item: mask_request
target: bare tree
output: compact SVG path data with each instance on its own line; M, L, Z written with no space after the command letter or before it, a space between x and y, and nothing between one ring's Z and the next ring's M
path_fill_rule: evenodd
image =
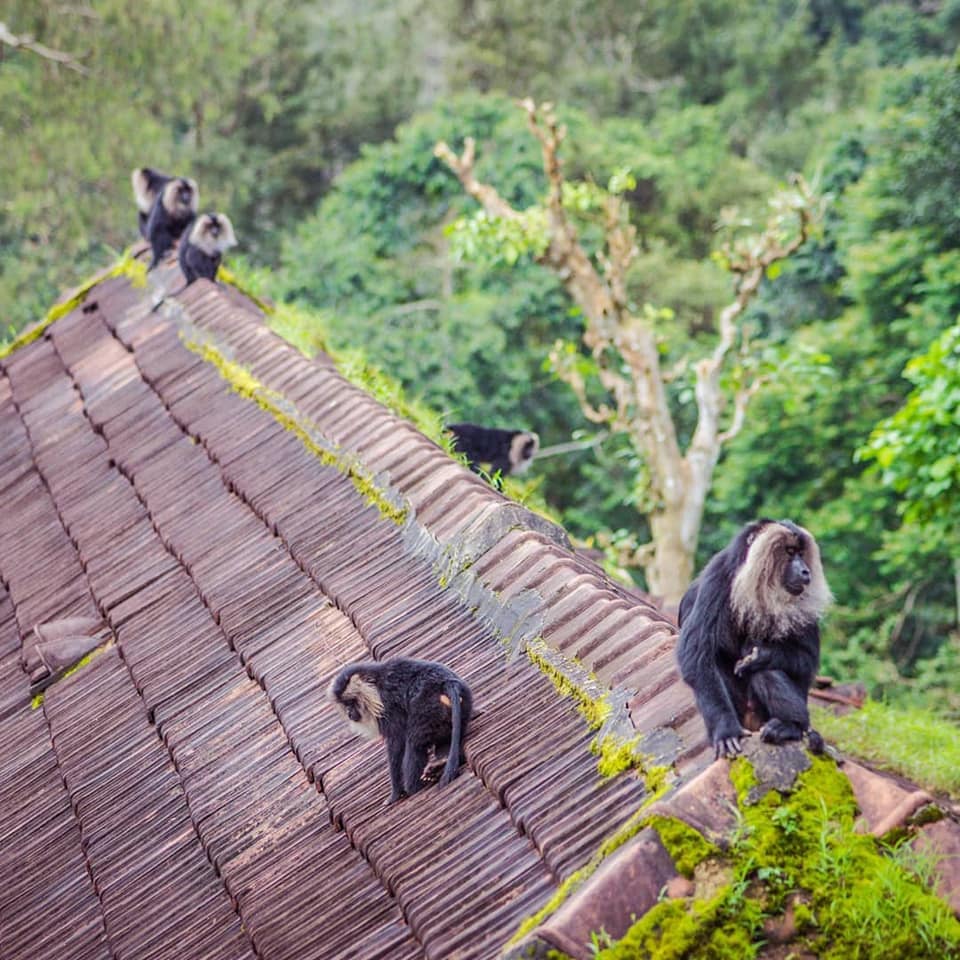
M537 261L554 271L581 310L585 321L583 342L594 358L598 378L608 398L601 405L590 401L585 380L576 367L554 356L555 369L574 391L587 419L628 435L645 462L649 474L652 506L647 514L652 538L637 551L634 560L643 567L649 590L669 603L677 603L690 582L706 497L723 446L743 428L748 404L769 376L756 364L749 335L741 320L770 266L794 253L807 240L820 205L803 179L796 177L764 230L745 241L730 244L722 253L734 281L734 298L720 313L714 350L694 364L697 423L687 450L682 451L671 411L657 340L657 312L634 310L628 297L628 271L637 252L635 228L630 224L626 205L618 194L606 193L603 200L604 243L593 259L583 247L564 201L565 184L559 152L565 133L549 103L538 106L529 99L522 102L531 133L539 140L548 189L545 205L547 243L535 253ZM468 137L459 156L441 141L434 152L456 174L466 192L480 203L488 218L524 224L528 213L516 210L491 186L478 181L474 174L475 142ZM724 378L736 359L739 376Z
M76 58L69 54L49 47L36 41L31 35L17 35L11 32L5 23L0 20L0 43L14 49L23 49L29 51L42 58L62 65L78 73L85 75L89 73L88 69L78 62Z

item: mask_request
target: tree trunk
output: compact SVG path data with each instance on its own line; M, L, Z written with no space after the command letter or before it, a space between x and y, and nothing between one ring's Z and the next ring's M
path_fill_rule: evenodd
M696 543L690 544L684 534L684 508L682 504L677 507L656 510L648 516L654 548L652 556L644 566L644 570L649 591L669 606L678 605L693 576L694 555Z
M668 483L661 487L662 495L659 505L648 515L653 550L642 564L650 592L664 600L667 605L678 605L695 573L695 558L705 505L718 455L717 449L712 456L705 457L689 455L671 463L659 463L660 469L670 477Z

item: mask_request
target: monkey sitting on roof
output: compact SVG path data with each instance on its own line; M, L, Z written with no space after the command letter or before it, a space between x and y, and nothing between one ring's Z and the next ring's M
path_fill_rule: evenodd
M195 217L198 209L199 197L197 183L189 178L168 176L148 167L134 169L132 173L132 184L138 211L138 222L141 233L151 244L152 258L148 269L155 267Z
M225 214L205 213L194 220L181 241L178 254L178 261L188 286L198 278L215 279L224 251L238 244L229 218Z

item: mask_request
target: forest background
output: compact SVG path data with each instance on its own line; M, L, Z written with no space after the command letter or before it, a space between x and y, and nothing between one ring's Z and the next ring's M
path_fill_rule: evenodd
M769 199L795 170L828 201L820 231L766 279L748 311L749 330L776 371L717 467L701 529L697 568L744 522L757 516L790 517L816 534L836 600L825 629L824 670L842 679L862 679L874 695L960 719L960 643L957 632L960 543L960 94L960 0L888 3L865 0L565 0L538 5L514 0L364 0L306 4L283 0L157 0L136 4L113 0L6 0L0 38L0 322L11 332L42 317L57 294L117 257L136 235L128 172L142 163L197 178L203 207L228 211L242 243L231 264L277 301L295 301L312 343L361 353L447 419L536 429L547 446L585 437L583 449L538 462L526 495L544 504L575 536L621 559L646 538L647 471L626 437L593 427L547 360L558 341L577 345L584 321L557 278L509 243L467 258L451 227L478 208L434 152L435 142L477 141L477 174L519 209L541 201L547 186L539 150L516 98L549 99L569 130L561 153L567 179L601 185L619 182L637 230L638 254L630 269L629 296L658 310L663 353L706 354L733 286L717 255L725 238L717 223L766 218ZM691 384L681 368L668 393L683 440L692 428ZM73 59L61 65L13 42L29 37Z

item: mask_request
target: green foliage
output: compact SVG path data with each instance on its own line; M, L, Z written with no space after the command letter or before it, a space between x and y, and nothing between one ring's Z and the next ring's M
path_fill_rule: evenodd
M797 932L790 949L832 960L860 957L882 960L950 958L960 956L960 923L928 887L929 867L898 850L887 852L873 837L855 832L857 810L849 782L830 760L815 757L812 768L799 777L794 789L784 796L770 790L755 803L748 802L748 792L756 781L748 762L742 759L731 766L731 777L737 787L739 826L728 853L720 854L680 833L679 849L695 851L686 865L700 884L700 864L713 863L713 874L729 881L694 899L661 900L617 942L595 952L603 960L700 957L722 960L758 956L764 943L763 921L792 909Z
M468 217L460 217L448 226L446 232L451 242L451 253L457 260L466 261L485 259L493 266L514 266L521 257L528 255L536 258L542 255L548 244L546 215L542 208L534 207L527 209L519 219L493 219L483 209Z
M903 374L915 386L898 412L879 424L860 453L863 459L876 461L883 481L903 495L900 507L905 523L913 525L928 542L941 544L956 558L960 559L960 418L960 326L954 326L943 333L924 354L911 360Z
M896 772L931 789L949 793L960 798L960 727L943 719L928 710L917 708L892 707L869 699L862 709L839 716L828 710L814 707L814 726L842 751L851 753L879 767ZM960 663L960 653L954 643L954 668Z
M433 144L442 137L452 141L468 128L483 142L495 136L505 149L485 152L478 163L478 173L506 169L507 194L530 203L539 190L537 155L516 108L506 100L472 98L452 103L399 129L396 141L365 152L364 157L346 171L317 214L285 245L279 295L321 307L330 317L330 340L334 350L347 346L361 349L371 362L388 370L409 392L418 393L450 418L502 422L512 415L516 422L541 424L569 409L560 391L539 374L537 352L527 350L545 335L550 317L564 314L566 305L555 282L532 271L528 279L510 290L488 270L481 274L458 267L449 250L449 241L437 224L452 222L465 206L458 184L432 154ZM540 390L531 392L531 381L541 380ZM545 418L531 416L534 410L546 412Z

